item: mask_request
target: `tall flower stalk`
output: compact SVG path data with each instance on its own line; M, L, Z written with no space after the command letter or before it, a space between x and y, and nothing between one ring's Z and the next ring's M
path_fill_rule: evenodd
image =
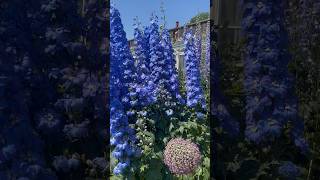
M182 102L182 98L179 91L179 83L178 74L177 70L175 66L176 65L176 61L174 57L173 58L174 52L173 54L173 49L169 32L164 26L164 28L162 32L162 44L164 55L164 56L166 63L166 71L168 72L168 76L167 85L169 91L172 97L176 99L181 102Z
M151 75L155 84L159 84L163 83L163 76L165 76L164 71L165 73L165 61L163 57L163 52L161 44L161 41L158 30L159 32L158 20L156 16L153 16L151 19L151 24L149 28L149 36L150 58L150 63Z
M195 29L195 35L194 33L195 39L195 43L196 57L200 64L201 66L202 50L202 36L201 27L200 23L198 23Z
M133 58L130 51L128 42L125 31L123 30L123 26L121 20L119 11L111 5L110 12L110 29L111 33L110 38L110 45L114 47L112 47L115 55L113 60L118 62L120 74L119 79L122 85L120 87L120 98L125 110L125 112L129 112L131 108L137 105L137 101L133 100L133 96L135 96L136 80L136 71ZM130 113L127 114L130 115Z
M164 55L164 49L162 45L161 44L161 37L159 33L158 19L157 16L153 15L151 19L151 24L149 27L149 33L150 37L149 38L150 58L150 62L151 78L155 86L155 91L158 92L161 88L159 87L162 87L168 91L169 91L170 87L168 85L169 73L167 69L167 62Z
M205 58L205 63L204 61L205 66L204 68L206 81L209 82L210 70L210 51L211 47L210 40L210 21L207 22L206 31L206 41Z
M143 29L143 32L146 43L145 51L146 55L145 53L146 57L146 62L147 66L151 72L150 63L150 42L149 44L150 36L150 28L149 26L145 26Z
M300 147L302 151L307 151L307 145L303 137L303 130L304 128L302 120L299 118L297 110L297 99L294 94L294 79L288 71L288 64L290 60L290 56L288 52L288 42L287 33L284 26L284 3L275 0L253 1L244 0L244 14L242 26L247 37L245 64L245 80L244 85L246 93L246 135L248 139L256 143L271 141L279 137L282 133L284 128L288 123L292 125L291 132L291 136L296 146Z
M137 95L138 99L138 106L145 106L155 101L154 95L152 90L154 89L152 80L151 82L149 64L148 65L149 60L149 49L148 47L149 43L148 39L141 29L139 27L138 23L135 23L134 26L135 51L135 52L137 64L136 69L137 69L136 90Z
M112 172L117 175L125 173L128 169L130 165L130 159L135 156L139 155L139 151L135 145L136 139L134 131L129 125L128 118L125 112L126 111L122 103L126 103L129 101L124 101L124 98L128 98L128 85L133 82L132 79L129 82L130 75L132 72L126 68L130 65L133 65L133 62L123 28L118 10L111 5L110 12L110 28L111 32L110 37L110 48L111 52L110 65L110 117L111 145L115 146L114 150L112 154L118 161L118 163Z
M195 107L198 105L205 109L206 108L206 104L201 85L200 72L200 63L197 58L196 54L196 50L194 40L194 36L191 30L186 30L184 42L185 47L184 56L186 64L186 79L187 101L187 105L190 107Z

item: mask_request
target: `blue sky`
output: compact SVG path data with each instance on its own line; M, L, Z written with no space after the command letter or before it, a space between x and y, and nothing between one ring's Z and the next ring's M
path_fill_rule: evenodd
M133 18L137 16L142 25L142 26L149 25L151 13L155 12L159 18L159 22L162 22L160 16L161 18L160 8L161 4L161 0L111 0L111 2L114 2L116 8L120 10L121 17L125 32L126 32L128 40L133 38L133 25L134 21ZM209 12L209 0L162 0L164 4L166 19L168 28L174 28L176 21L179 21L180 26L181 26L190 20L194 16L200 12Z

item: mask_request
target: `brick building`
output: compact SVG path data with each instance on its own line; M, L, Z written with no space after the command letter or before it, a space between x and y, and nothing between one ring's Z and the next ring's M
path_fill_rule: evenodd
M219 44L218 44L220 49L227 45L231 43L235 44L240 42L240 27L241 15L240 2L237 0L214 0L213 5L211 0L210 3L210 18L218 30ZM174 51L174 55L176 60L176 68L183 73L185 68L184 55L183 38L182 38L184 31L184 26L179 26L179 22L177 20L175 28L169 30L171 38ZM197 23L185 25L189 28L195 29L199 23L201 25L202 41L203 54L206 47L205 44L205 39L207 23L209 22L209 19ZM134 57L134 40L129 40L129 45Z
M176 27L172 29L169 29L169 31L172 42L174 53L174 54L176 61L176 68L179 70L184 69L185 62L184 61L184 49L183 40L184 26L179 26L179 22L177 20L176 25ZM209 21L209 19L197 23L185 25L189 28L194 29L200 24L201 28L200 27L203 40L202 43L203 51L205 48L206 28ZM134 57L135 57L134 52L135 43L133 39L131 40L129 40L129 46Z

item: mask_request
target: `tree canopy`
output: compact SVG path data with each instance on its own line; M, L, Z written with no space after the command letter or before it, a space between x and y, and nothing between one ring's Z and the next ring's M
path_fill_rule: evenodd
M203 12L199 13L190 19L190 23L189 21L190 24L205 20L209 18L209 13L207 12Z

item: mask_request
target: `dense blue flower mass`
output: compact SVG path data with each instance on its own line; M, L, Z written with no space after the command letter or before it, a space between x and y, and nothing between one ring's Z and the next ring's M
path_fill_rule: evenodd
M163 52L165 60L166 67L165 70L168 74L167 84L168 90L173 98L174 98L181 102L183 101L179 91L179 83L178 74L175 66L176 64L175 57L174 59L173 49L169 32L165 27L162 31L162 42Z
M196 53L196 57L200 63L201 65L202 51L202 37L201 26L202 25L198 24L195 30L194 37L195 49Z
M153 93L154 85L151 79L149 65L149 41L146 36L141 29L140 30L138 24L135 24L134 30L135 48L135 52L137 64L136 68L137 70L136 89L136 94L132 93L132 94L137 96L136 100L138 100L138 105L141 106L145 106L155 101L155 94Z
M135 83L136 75L136 71L134 61L130 51L128 42L125 31L123 30L123 26L121 20L119 11L113 6L111 6L110 11L110 47L113 54L111 57L111 61L118 64L115 65L119 67L118 72L119 83L122 83L119 87L120 89L119 93L120 97L125 109L125 112L129 110L136 105L131 101L133 95L129 92L135 92L136 85Z
M149 26L145 26L143 31L144 35L144 38L146 42L145 53L146 51L146 62L148 66L146 66L150 69L148 70L152 70L150 68L150 46L149 42L150 38L150 28Z
M135 146L136 138L134 132L134 130L130 127L129 126L127 117L123 112L123 108L119 100L113 99L111 102L111 111L110 128L112 139L110 140L110 144L116 147L114 149L112 153L112 154L117 160L118 158L118 165L115 167L114 172L116 175L124 173L124 172L128 166L123 166L122 167L123 163L129 164L130 158L134 157L139 156L140 152L140 150Z
M1 9L0 16L1 21L0 26L0 104L0 132L1 136L0 149L0 179L70 179L89 178L90 174L84 171L86 165L78 159L72 158L68 161L74 171L81 164L83 168L72 174L63 174L58 171L50 171L50 166L54 160L53 156L78 152L84 155L83 157L92 159L97 156L102 156L105 151L105 138L101 140L96 138L91 128L95 128L101 122L105 123L106 113L102 116L98 117L94 108L97 104L106 99L105 94L101 92L101 76L106 75L106 50L99 47L108 44L103 41L106 36L106 7L107 2L89 1L82 3L76 0L65 1L55 0L23 1L14 0L9 2L0 2ZM79 138L84 141L78 147L74 146ZM107 130L106 126L99 125L100 129Z
M111 54L110 63L110 131L112 137L110 141L111 145L115 146L112 155L118 160L118 164L113 170L116 175L121 174L125 172L129 166L130 158L134 157L139 155L139 150L135 145L136 139L134 130L129 126L128 118L126 112L125 106L122 104L128 104L133 96L129 97L128 95L123 93L129 93L128 86L132 85L134 79L129 80L130 76L132 75L133 71L129 69L130 66L134 66L133 62L123 28L118 10L111 6L110 11L110 30L111 28L110 43Z
M206 43L205 56L205 68L204 66L205 73L205 77L207 82L209 82L210 70L210 54L211 50L210 35L210 22L207 23L206 32L206 40L205 45Z
M0 37L1 41L0 46L0 132L1 139L0 144L0 179L6 180L9 179L17 179L21 177L25 177L31 179L41 179L45 173L49 171L44 156L44 142L34 128L31 116L30 97L30 87L29 83L32 76L30 72L31 66L30 53L28 49L31 44L27 39L29 36L28 28L21 23L29 20L22 14L27 11L21 2L13 1L4 3L7 8L1 8L0 17L1 21L0 26ZM46 179L57 179L51 171ZM0 2L0 6L3 7L4 2Z
M298 116L297 107L297 100L294 94L293 78L288 71L288 65L290 58L287 48L288 44L287 34L284 27L283 3L275 0L262 1L244 1L244 14L242 26L247 36L246 54L245 63L245 80L244 85L246 93L246 108L247 112L246 117L246 134L247 138L257 143L264 141L269 141L276 137L279 137L284 127L287 123L291 123L294 127L292 130L292 137L298 147L305 151L307 146L302 139L304 126L301 120Z
M195 46L193 36L193 32L192 34L191 30L186 30L184 42L185 48L184 52L185 56L184 56L186 64L186 78L187 100L187 105L190 107L195 107L198 105L205 109L206 108L206 104L203 92L200 81L200 63L199 59L197 59Z
M166 60L164 57L163 48L161 45L161 38L159 34L159 31L158 20L157 16L153 16L151 19L151 25L149 26L149 30L148 30L150 35L149 39L150 57L150 62L149 66L151 71L151 78L157 89L161 86L164 86L166 90L170 89L167 86L167 82L169 75L167 71L166 70Z
M139 83L145 82L149 79L147 79L150 73L148 62L149 55L148 54L148 42L149 42L142 30L140 29L138 24L134 24L134 33L135 47L135 52L137 63L137 71L139 79L140 80Z

